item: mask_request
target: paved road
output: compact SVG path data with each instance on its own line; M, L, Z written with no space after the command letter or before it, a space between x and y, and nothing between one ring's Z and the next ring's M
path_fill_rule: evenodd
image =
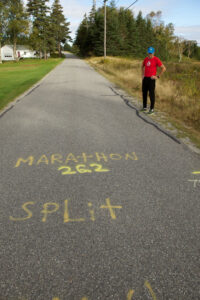
M0 259L0 300L149 300L183 300L200 299L199 231L200 175L200 157L193 153L138 117L133 109L126 105L123 100L112 91L111 84L92 69L84 62L69 55L42 83L0 118L0 149L1 159L0 170L1 174L0 223L1 236Z

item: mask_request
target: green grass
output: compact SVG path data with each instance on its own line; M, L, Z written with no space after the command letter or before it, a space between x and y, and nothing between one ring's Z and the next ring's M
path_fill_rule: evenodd
M41 79L63 60L59 58L51 58L47 60L33 59L28 59L22 60L18 62L7 62L0 65L0 110L4 108L7 104L13 100L18 96L24 92Z
M166 63L167 71L163 74L162 78L157 81L156 88L156 105L155 109L167 116L166 119L171 120L171 122L178 130L182 129L181 131L187 136L200 148L200 61L189 60L181 63L170 62ZM141 101L141 107L142 105L142 98L141 85L142 81L141 76L141 70L142 60L116 57L108 57L105 59L101 57L92 57L87 60L93 67L110 80L112 81L132 95Z

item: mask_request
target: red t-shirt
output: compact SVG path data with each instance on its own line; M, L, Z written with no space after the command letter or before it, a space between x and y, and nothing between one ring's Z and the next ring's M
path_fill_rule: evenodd
M143 62L143 66L145 66L145 70L144 75L146 77L156 76L157 71L157 67L159 67L163 64L162 63L158 57L154 56L153 58L149 59L149 57L146 57Z

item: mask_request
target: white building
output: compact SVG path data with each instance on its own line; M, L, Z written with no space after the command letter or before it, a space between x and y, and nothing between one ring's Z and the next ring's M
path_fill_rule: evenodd
M36 58L37 56L36 51L32 50L29 46L18 45L16 50L16 54L19 59L22 58ZM14 58L13 45L4 45L1 49L1 55L2 61L5 61L14 60Z

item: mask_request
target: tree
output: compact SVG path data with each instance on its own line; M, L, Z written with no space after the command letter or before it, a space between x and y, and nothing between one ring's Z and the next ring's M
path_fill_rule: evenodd
M193 57L193 54L194 56L197 48L197 41L193 40L185 40L184 42L185 46L184 49L185 47L184 55L187 55L188 59L189 58Z
M136 23L136 21L133 14L131 10L126 10L127 22L127 28L128 32L127 39L127 53L128 55L137 56L137 53L138 37Z
M185 41L183 37L179 36L177 38L176 36L175 43L176 46L178 51L179 61L180 62L182 61L183 53L185 49Z
M8 3L9 6L8 11L8 35L10 39L13 44L14 59L17 60L16 48L17 44L18 38L23 35L28 34L28 24L27 14L25 11L22 0L9 0Z
M156 52L159 52L159 56L164 60L168 60L171 52L172 47L173 49L174 35L174 27L172 23L169 23L169 24L165 26L164 22L162 20L162 13L161 11L155 12L152 11L151 13L147 15L147 22L151 22L152 31L154 38L153 42L155 46L156 50Z
M30 36L31 44L40 54L40 58L42 57L42 53L43 53L45 60L47 57L47 52L49 49L50 45L52 45L52 33L51 29L49 12L49 8L46 3L50 1L48 0L28 0L27 5L27 10L32 19L32 31Z
M107 53L110 55L145 57L148 46L153 46L161 59L168 60L175 52L175 47L179 48L179 55L180 61L182 53L190 57L194 55L198 56L199 50L192 42L188 42L185 47L181 50L183 44L178 42L177 39L175 43L174 28L172 23L165 26L164 22L162 20L162 11L152 12L145 17L142 16L142 12L139 12L136 18L134 16L131 10L120 8L121 9L116 8L115 1L111 1L109 6L107 6ZM85 16L77 31L76 38L74 45L79 48L80 53L84 56L93 54L99 56L103 56L104 26L104 10L102 6L96 11L92 8L89 17Z
M147 34L146 30L147 26L146 20L143 18L142 13L140 10L136 19L137 35L137 55L141 57L144 57L142 56L146 55L146 50L148 45L147 42Z
M80 53L80 54L85 55L87 54L87 48L88 30L89 29L88 18L86 14L85 15L83 20L79 26L78 30L77 31L75 40L74 45L78 46Z
M56 43L57 48L60 56L61 56L61 43L65 43L70 37L69 34L70 32L69 27L70 23L66 21L65 17L63 13L63 9L61 5L60 4L60 0L54 0L53 7L52 5L51 19L50 17L51 22L51 26L53 37Z
M6 5L7 1L1 0L0 3L0 63L2 63L1 53L2 41L5 33L7 21L7 9Z
M151 21L152 25L155 30L158 29L159 29L160 26L163 25L163 22L161 18L162 18L162 11L159 11L155 12L154 11L150 12L147 16L147 19Z

